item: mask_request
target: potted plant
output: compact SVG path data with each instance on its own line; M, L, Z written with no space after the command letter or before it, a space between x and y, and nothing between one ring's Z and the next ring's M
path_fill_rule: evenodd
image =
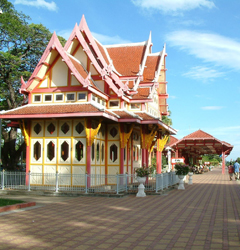
M135 172L137 176L137 181L139 182L138 191L137 195L135 196L140 197L145 197L146 195L146 193L144 191L145 188L143 184L144 182L145 184L146 178L149 174L150 172L148 168L137 168Z
M147 177L149 174L150 173L148 168L137 168L135 172L136 172L138 178L139 177Z
M185 176L189 173L189 166L185 165L187 164L181 163L179 163L175 165L175 168L176 172L175 170L176 175L178 175L179 180L179 184L178 189L183 190L185 189L183 180Z
M189 166L187 166L187 165L183 163L179 163L175 165L176 175L184 175L184 176L188 174L189 172Z

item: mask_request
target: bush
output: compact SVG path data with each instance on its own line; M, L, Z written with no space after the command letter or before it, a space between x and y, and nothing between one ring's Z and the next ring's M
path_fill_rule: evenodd
M139 169L135 169L137 170L135 171L138 177L144 177L149 175L149 169L147 168L137 168Z
M187 175L189 172L189 166L186 165L182 163L179 163L175 165L176 175Z

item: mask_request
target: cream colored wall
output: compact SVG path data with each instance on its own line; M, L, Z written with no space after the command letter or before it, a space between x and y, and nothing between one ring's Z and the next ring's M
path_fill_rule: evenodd
M48 86L48 76L46 76L44 80L43 80L39 86L39 88L47 88Z
M71 78L71 86L79 86L80 85L79 81L75 78L76 77L72 75Z
M103 92L104 92L104 88L105 82L103 81L95 81L96 84L99 89Z
M67 86L68 84L68 68L64 62L63 62L61 58L59 58L55 64L52 69L52 76L51 83L51 87L56 87Z
M87 69L87 56L83 50L84 49L80 46L74 55L75 58L79 61L80 61L84 68Z

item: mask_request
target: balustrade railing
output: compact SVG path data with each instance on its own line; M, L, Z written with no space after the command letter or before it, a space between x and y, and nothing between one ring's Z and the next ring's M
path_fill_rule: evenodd
M138 189L138 185L137 176L133 174L102 175L100 174L66 174L55 172L57 173L31 173L2 171L0 174L0 189L27 190L29 191L34 190L61 192L73 192L96 193L110 193L117 194L125 192L136 192ZM168 188L177 184L179 180L174 171L169 173L155 174L148 176L144 185L146 192L158 192Z

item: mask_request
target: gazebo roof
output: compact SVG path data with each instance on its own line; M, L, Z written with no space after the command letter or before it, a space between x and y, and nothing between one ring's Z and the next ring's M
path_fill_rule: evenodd
M229 155L233 147L232 145L226 142L220 140L205 132L201 130L198 130L186 136L179 140L175 140L175 142L170 141L168 146L176 150L176 149L181 150L188 154L194 155L215 154L221 155L224 151L225 155Z

